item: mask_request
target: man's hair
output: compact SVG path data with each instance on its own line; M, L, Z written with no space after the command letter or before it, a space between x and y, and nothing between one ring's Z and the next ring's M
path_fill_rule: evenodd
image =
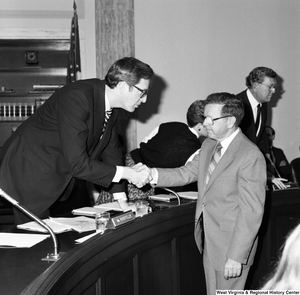
M260 83L262 83L263 82L265 77L275 78L277 77L277 73L271 69L266 67L258 67L254 69L253 69L246 78L246 86L250 89L255 82Z
M204 119L204 110L205 102L202 100L197 100L191 104L188 109L186 114L187 122L188 126L192 128L193 127L197 125L199 123L203 123Z
M131 86L135 85L139 83L141 79L151 80L154 75L152 68L148 65L137 59L133 57L125 57L120 59L113 64L108 71L105 78L106 85L113 89L119 82L124 81Z
M228 115L232 116L236 118L235 126L238 127L240 123L244 116L244 106L241 100L239 100L236 96L236 95L224 92L220 92L222 93L214 93L208 96L205 102L205 105L212 104L224 105L223 106L221 112L221 116L225 116Z
M274 134L275 136L275 131L272 127L267 125L268 126L265 126L266 131L268 129L272 130L271 131L273 136Z

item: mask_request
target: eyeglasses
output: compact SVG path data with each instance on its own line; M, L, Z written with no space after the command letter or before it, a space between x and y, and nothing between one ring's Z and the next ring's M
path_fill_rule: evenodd
M132 86L141 92L140 97L141 98L145 97L148 93L148 89L145 89L143 90L138 87L134 85Z
M271 86L267 85L263 83L257 83L263 85L269 88L269 91L274 91L275 93L276 87L279 85Z
M214 121L216 121L224 118L231 117L233 116L231 115L226 115L224 116L212 119L211 117L205 117L204 122L202 123L206 122L206 124L210 125L214 125Z

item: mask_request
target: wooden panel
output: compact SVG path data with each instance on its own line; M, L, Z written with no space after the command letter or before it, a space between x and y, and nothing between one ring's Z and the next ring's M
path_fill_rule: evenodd
M18 125L17 121L21 122L28 118L35 110L42 100L47 99L54 91L34 90L34 86L47 85L63 85L66 83L68 60L70 41L66 39L0 39L0 85L1 89L0 94L0 145L1 147L11 134L13 128ZM30 63L33 60L27 56L33 56L34 64ZM10 123L6 123L6 121L14 121Z
M194 268L198 261L199 255L193 256L198 251L193 240L193 229L195 209L195 203L193 202L165 210L154 212L141 218L136 218L134 222L114 231L109 231L102 235L95 236L81 245L74 245L75 233L67 233L58 235L61 251L65 253L62 258L54 263L48 263L40 260L53 246L50 238L30 249L0 249L0 273L3 274L0 283L0 289L8 295L13 294L19 294L23 288L22 294L28 294L32 295L41 294L59 294L128 295L145 295L149 294L162 295L172 295L187 294L191 289L191 294L202 293L204 282L203 274L198 272L199 267ZM197 278L186 292L181 293L182 288L179 286L185 287L188 281L187 277ZM27 281L28 287L24 289ZM191 261L197 261L196 264Z
M100 0L95 2L95 11L96 53L96 72L98 78L103 79L111 65L117 60L126 56L135 56L134 23L134 0ZM119 121L119 132L125 142L125 150L130 151L136 147L137 143L135 115L124 111L124 113Z
M280 249L285 241L285 237L294 226L300 222L300 189L292 189L290 190L268 191L266 198L265 211L263 221L259 233L259 242L254 264L251 268L246 287L249 289L259 289L265 281L267 276L272 272L275 264L280 256Z
M181 295L200 294L206 294L206 286L200 278L204 278L204 272L202 260L202 256L199 252L197 247L195 247L195 242L193 233L188 235L182 235L179 240L180 246L180 273L179 275L181 279L180 292ZM194 270L193 272L190 272L190 268ZM189 230L192 232L192 228Z

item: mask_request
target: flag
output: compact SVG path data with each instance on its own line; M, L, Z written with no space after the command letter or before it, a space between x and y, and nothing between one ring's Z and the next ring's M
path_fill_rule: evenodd
M78 21L77 8L75 1L74 2L73 6L74 10L74 14L72 20L71 26L70 47L68 61L68 68L67 79L66 83L68 83L73 82L77 80L76 77L78 72L81 72L80 50L80 45Z

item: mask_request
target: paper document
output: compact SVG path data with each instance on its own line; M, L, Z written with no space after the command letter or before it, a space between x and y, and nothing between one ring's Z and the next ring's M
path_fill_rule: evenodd
M177 197L175 195L163 194L156 194L158 195L149 196L149 199L157 201L170 202L174 200L177 200Z
M178 192L177 194L182 198L192 200L197 200L198 198L198 192L196 191L188 191L186 192Z
M88 231L95 230L95 222L93 218L83 217L85 216L79 216L81 217L61 218L51 218L42 220L54 231L52 232L56 233L56 234L69 231L74 230L80 233ZM47 230L35 221L30 222L19 225L17 225L17 228L25 230L43 232L48 232Z
M107 211L111 210L120 211L122 212L123 211L120 206L118 202L116 200L115 202L107 203L94 206L94 208L98 208L105 209Z
M94 233L93 233L84 237L80 238L75 240L75 242L79 244L82 243L96 235L101 235L100 233L96 232Z
M0 248L29 248L39 243L49 237L51 235L33 234L12 233L0 233Z
M108 209L104 208L85 207L81 207L83 208L80 208L72 210L72 214L77 215L81 215L90 216L94 217L96 213L100 213L104 212L109 211Z

